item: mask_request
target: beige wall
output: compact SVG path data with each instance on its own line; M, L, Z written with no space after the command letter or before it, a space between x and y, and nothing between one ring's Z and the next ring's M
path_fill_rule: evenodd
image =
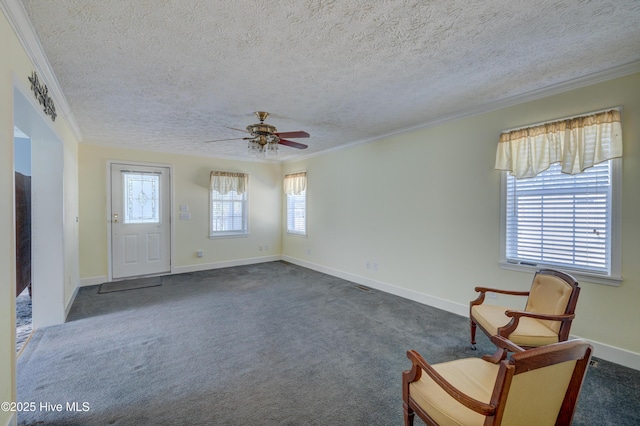
M80 278L87 284L103 283L108 274L107 231L107 161L120 161L163 164L173 166L174 203L173 208L175 237L173 263L175 272L203 269L251 261L268 260L269 256L279 256L281 252L280 212L281 200L281 165L276 163L258 162L247 162L182 155L112 148L82 143L80 147L79 161L80 195ZM209 239L209 175L212 170L236 171L249 173L249 237ZM189 205L192 220L180 220L179 205ZM203 250L203 258L196 258L196 250Z
M13 189L13 127L14 85L18 86L31 99L32 95L29 91L30 84L28 78L35 69L33 64L19 42L5 16L0 13L0 41L2 39L0 59L0 198L0 298L0 401L15 401L15 237ZM69 303L78 284L77 226L75 220L77 213L77 140L64 116L58 111L59 115L55 122L51 124L53 130L62 143L62 154L64 158L63 177L64 208L62 230L62 242L64 265L60 269L65 277L59 277L59 282L64 284L64 289L59 293L63 295L63 303ZM11 413L0 411L0 425L7 424L11 417ZM51 123L50 118L40 114L43 121ZM34 100L34 110L40 110Z
M474 294L473 287L479 285L526 289L531 283L531 274L500 269L498 265L500 237L500 173L493 169L497 139L501 130L610 107L622 106L624 143L622 227L622 273L625 281L618 287L581 282L582 290L572 333L588 339L635 353L636 361L640 351L640 333L629 333L629 326L640 323L640 310L636 307L640 296L640 193L637 186L640 181L640 74L622 78L473 117L419 130L347 149L283 165L283 173L298 170L308 170L308 237L283 236L283 255L302 264L355 279L464 314Z
M0 305L0 402L15 400L15 249L13 199L13 105L12 101L13 97L12 70L15 62L25 61L18 51L15 38L12 31L4 17L0 15L0 39L10 41L6 50L4 41L0 58L0 200L0 236ZM4 425L9 421L10 413L0 411L0 425Z

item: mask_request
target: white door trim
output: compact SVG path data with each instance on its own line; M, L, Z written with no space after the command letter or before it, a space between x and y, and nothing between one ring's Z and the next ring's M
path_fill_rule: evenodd
M107 280L109 282L113 281L112 237L111 220L112 215L111 198L111 169L113 164L119 164L135 166L156 167L163 167L169 169L170 203L170 274L174 274L174 240L174 222L173 218L174 194L173 165L168 164L121 160L107 160L106 169L106 186L107 190L106 197L106 219L108 265Z
M72 254L65 251L65 231L66 227L64 209L64 146L50 118L44 114L41 107L27 86L23 84L16 74L12 74L13 80L12 103L13 125L18 127L31 138L32 170L32 247L33 327L37 328L64 323L66 315L65 302L65 276L73 272L65 269L65 256ZM13 292L15 292L15 275L12 281ZM11 260L15 263L15 250ZM78 226L73 223L67 226ZM15 222L13 226L15 232Z

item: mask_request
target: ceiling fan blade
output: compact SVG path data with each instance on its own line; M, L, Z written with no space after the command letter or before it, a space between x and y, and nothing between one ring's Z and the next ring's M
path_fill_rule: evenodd
M306 132L302 131L294 131L292 132L276 132L275 134L279 136L279 137L292 138L307 138L311 136Z
M283 145L288 146L299 149L306 149L308 146L304 144L288 140L284 139L280 139L279 143Z
M253 139L251 138L246 137L244 138L233 138L214 140L204 141L204 143L219 142L223 141L238 140L242 140Z
M244 129L240 129L231 127L225 126L226 128L239 131L247 133L249 133L248 131Z

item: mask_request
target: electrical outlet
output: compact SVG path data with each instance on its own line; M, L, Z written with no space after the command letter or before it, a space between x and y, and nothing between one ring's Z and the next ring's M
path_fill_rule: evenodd
M487 297L494 299L497 299L497 294L494 292L486 292Z
M203 251L201 250L197 250L196 255L198 258L202 258L203 256Z
M365 263L366 269L371 269L371 262L367 260Z
M373 262L372 266L374 271L378 271L378 264L377 262Z

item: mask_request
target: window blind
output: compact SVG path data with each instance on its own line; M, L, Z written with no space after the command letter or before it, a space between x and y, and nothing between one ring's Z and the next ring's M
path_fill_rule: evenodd
M287 231L291 233L306 234L306 191L304 191L298 195L287 195Z
M562 173L560 164L554 164L547 170L532 178L517 179L512 176L507 177L506 257L508 262L525 264L558 266L598 273L609 274L611 269L611 226L612 166L610 160L593 166L580 174L570 175Z

